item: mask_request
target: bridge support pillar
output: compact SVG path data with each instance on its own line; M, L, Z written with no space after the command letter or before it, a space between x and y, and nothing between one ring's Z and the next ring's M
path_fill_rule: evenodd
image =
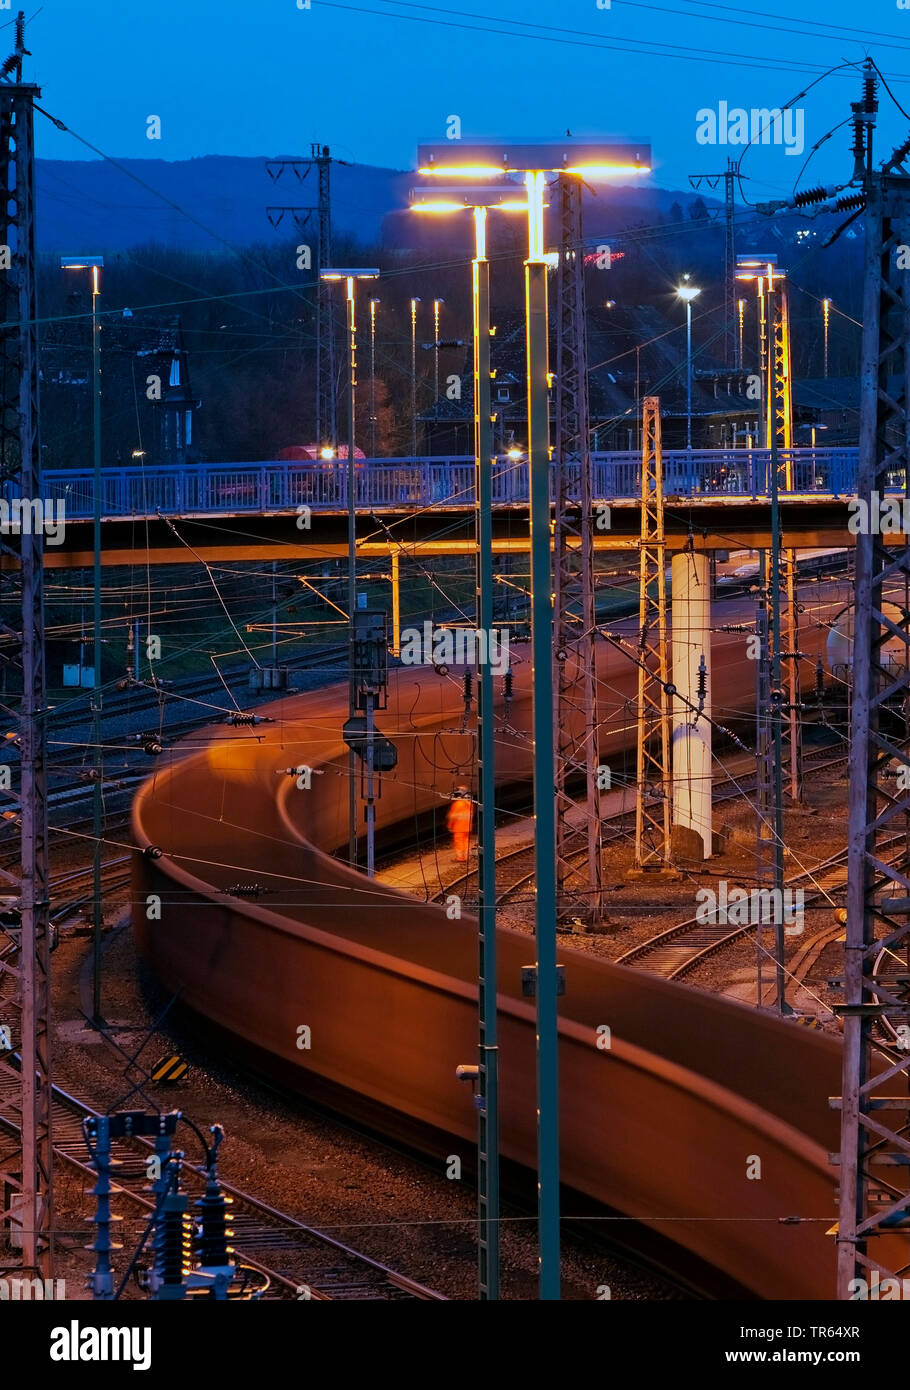
M672 556L672 681L679 693L671 699L672 799L672 857L698 860L709 858L712 852L712 757L710 681L711 661L710 624L711 613L709 563L708 555L684 552Z

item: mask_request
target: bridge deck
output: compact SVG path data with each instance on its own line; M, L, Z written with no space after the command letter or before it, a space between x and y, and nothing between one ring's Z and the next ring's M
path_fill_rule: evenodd
M105 518L150 517L162 512L170 516L286 512L306 507L318 512L345 512L347 504L346 460L331 463L261 462L104 470L102 511ZM362 511L382 510L410 512L424 508L460 510L474 506L474 462L472 457L358 459L355 468L355 506ZM771 453L767 450L730 449L664 452L664 489L666 497L687 498L694 504L717 498L768 499ZM854 493L859 452L856 448L799 448L780 452L779 489L784 496L840 498ZM640 493L640 453L635 451L593 454L595 500L636 502ZM67 520L88 519L94 508L92 470L46 470L43 479L46 497L65 500ZM528 461L501 458L493 466L493 507L520 507L528 502Z

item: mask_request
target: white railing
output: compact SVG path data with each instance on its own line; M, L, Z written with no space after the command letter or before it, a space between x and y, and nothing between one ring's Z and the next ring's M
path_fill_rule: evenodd
M170 515L291 512L301 507L342 512L347 506L346 460L330 465L287 462L209 464L104 470L102 512L105 517L150 517L160 512ZM356 460L355 499L357 509L463 509L474 505L474 460L466 456ZM764 499L769 495L770 452L765 450L664 451L664 496L700 499L734 496ZM782 450L779 466L780 495L845 496L855 492L858 451L855 447ZM595 498L608 501L633 500L639 496L641 460L638 451L593 454ZM46 498L65 500L67 519L89 518L93 513L92 470L45 470L42 489ZM493 472L493 502L498 508L528 504L528 461L502 458L495 461ZM895 475L894 488L903 487L903 480Z

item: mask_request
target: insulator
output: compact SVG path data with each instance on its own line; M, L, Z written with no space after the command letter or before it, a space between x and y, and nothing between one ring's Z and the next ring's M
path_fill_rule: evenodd
M910 137L893 151L889 164L898 164L902 163L907 154L910 153Z
M798 193L792 199L792 205L797 208L806 206L823 201L830 196L830 189L820 186L818 186Z
M870 72L864 77L863 88L863 104L864 108L867 113L874 113L877 109L876 95L877 93L877 77L874 72Z
M471 671L465 671L463 678L463 698L466 705L470 705L472 698L473 677Z
M444 664L434 664L434 672L439 676L446 677L449 672L448 666Z
M190 1243L186 1217L186 1197L181 1194L172 1194L166 1198L156 1223L153 1244L155 1273L159 1285L178 1286L182 1284L189 1261Z
M237 884L227 887L224 891L230 895L240 897L257 897L262 895L265 891L262 885L256 883L252 884Z
M505 672L503 678L503 697L506 703L511 703L513 696L513 673L510 669Z
M157 756L163 753L163 748L161 744L156 741L148 741L143 746L143 751L149 756Z
M204 1195L193 1204L200 1214L195 1232L194 1253L197 1263L206 1267L227 1265L230 1261L227 1239L232 1233L227 1224L227 1209L232 1200L224 1196L217 1176L210 1173L207 1181Z
M865 195L862 191L856 193L842 196L837 199L835 203L835 211L850 211L862 208L865 203Z
M236 712L229 715L226 722L232 726L253 725L259 722L258 715Z
M699 661L698 674L697 697L700 707L704 703L707 693L707 673L704 653L702 654Z
M143 850L143 855L151 860L156 860L161 858L163 854L161 848L155 845L150 845Z

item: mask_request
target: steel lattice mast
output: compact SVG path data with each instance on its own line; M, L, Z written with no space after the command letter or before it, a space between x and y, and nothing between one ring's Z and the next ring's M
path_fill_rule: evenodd
M767 563L766 552L759 553L759 591L755 625L758 648L756 671L756 885L758 891L771 891L780 886L779 880L782 861L782 846L778 843L775 813L774 753L771 717L771 671ZM765 938L766 914L760 912L756 925L757 967L757 1007L762 1008L764 996L764 968L766 959L774 960L774 954L766 951ZM776 983L778 994L780 990L780 965L778 961Z
M326 441L333 447L337 447L335 336L330 286L319 278L317 312L317 372L318 378L317 423L318 443ZM332 265L331 178L332 159L329 147L316 143L311 146L312 161L318 170L318 188L317 203L319 234L318 272Z
M844 997L843 1095L832 1104L841 1109L840 1204L838 1231L838 1297L851 1297L850 1280L884 1278L907 1272L910 1213L910 1051L895 1044L910 1017L910 859L907 836L910 823L910 768L906 721L910 691L910 552L905 535L900 550L888 549L872 523L856 536L856 561L846 946ZM881 173L866 175L866 251L858 498L869 507L870 524L894 472L901 473L908 498L910 398L910 293L899 253L910 241L910 175L895 155ZM898 154L902 160L910 150L910 139Z
M22 1267L52 1278L53 1183L50 1094L50 965L46 756L46 711L44 649L43 534L40 526L22 526L21 536L3 536L0 551L7 559L7 577L18 563L21 581L21 659L22 693L18 716L20 755L21 874L19 948L14 969L19 1038L12 1038L22 1063L0 1051L0 1079L14 1079L20 1096L9 1109L18 1111L21 1140L18 1150L0 1152L0 1204L9 1193L9 1209L2 1212L3 1223L22 1227ZM0 330L0 469L6 496L27 501L42 499L38 426L37 304L35 278L34 157L33 111L40 88L22 82L24 15L17 17L15 56L4 64L0 84L0 173L6 193L0 237L10 256L10 268L0 273L3 318Z
M666 618L666 564L664 528L660 399L653 396L643 399L642 500L641 507L638 711L638 736L635 861L639 868L661 869L669 867L671 850L670 829L670 766L667 623Z
M332 265L331 174L332 163L346 163L332 158L329 146L313 142L310 160L286 159L265 161L271 179L277 182L286 167L292 169L299 182L303 183L312 168L317 169L317 205L266 209L270 219L276 227L285 213L291 213L300 231L309 223L312 213L316 213L318 228L318 243L315 269L316 289L316 442L337 449L337 368L335 348L335 327L330 286L321 278L320 271Z
M793 413L789 298L786 278L772 273L773 282L765 291L768 338L768 370L766 400L766 447L776 449L778 462L778 486L782 482L787 492L792 491L794 484L792 454L793 442ZM800 708L799 633L797 590L797 553L791 548L778 547L782 598L780 619L770 624L779 643L784 696L781 726L783 775L791 802L799 803L802 793L802 750Z
M561 233L557 293L558 304L556 422L553 480L555 499L554 559L554 699L556 754L555 782L557 819L556 856L558 927L600 916L602 908L601 845L597 785L598 766L593 549L592 469L590 448L582 218L582 181L578 175L559 175L558 182ZM580 804L573 799L573 783L585 786Z
M743 365L738 361L737 344L737 307L735 239L735 182L740 177L735 160L728 158L726 170L721 173L688 175L690 186L697 191L703 183L713 191L723 179L724 185L724 321L725 326L724 349L725 365ZM709 214L713 222L718 214Z

